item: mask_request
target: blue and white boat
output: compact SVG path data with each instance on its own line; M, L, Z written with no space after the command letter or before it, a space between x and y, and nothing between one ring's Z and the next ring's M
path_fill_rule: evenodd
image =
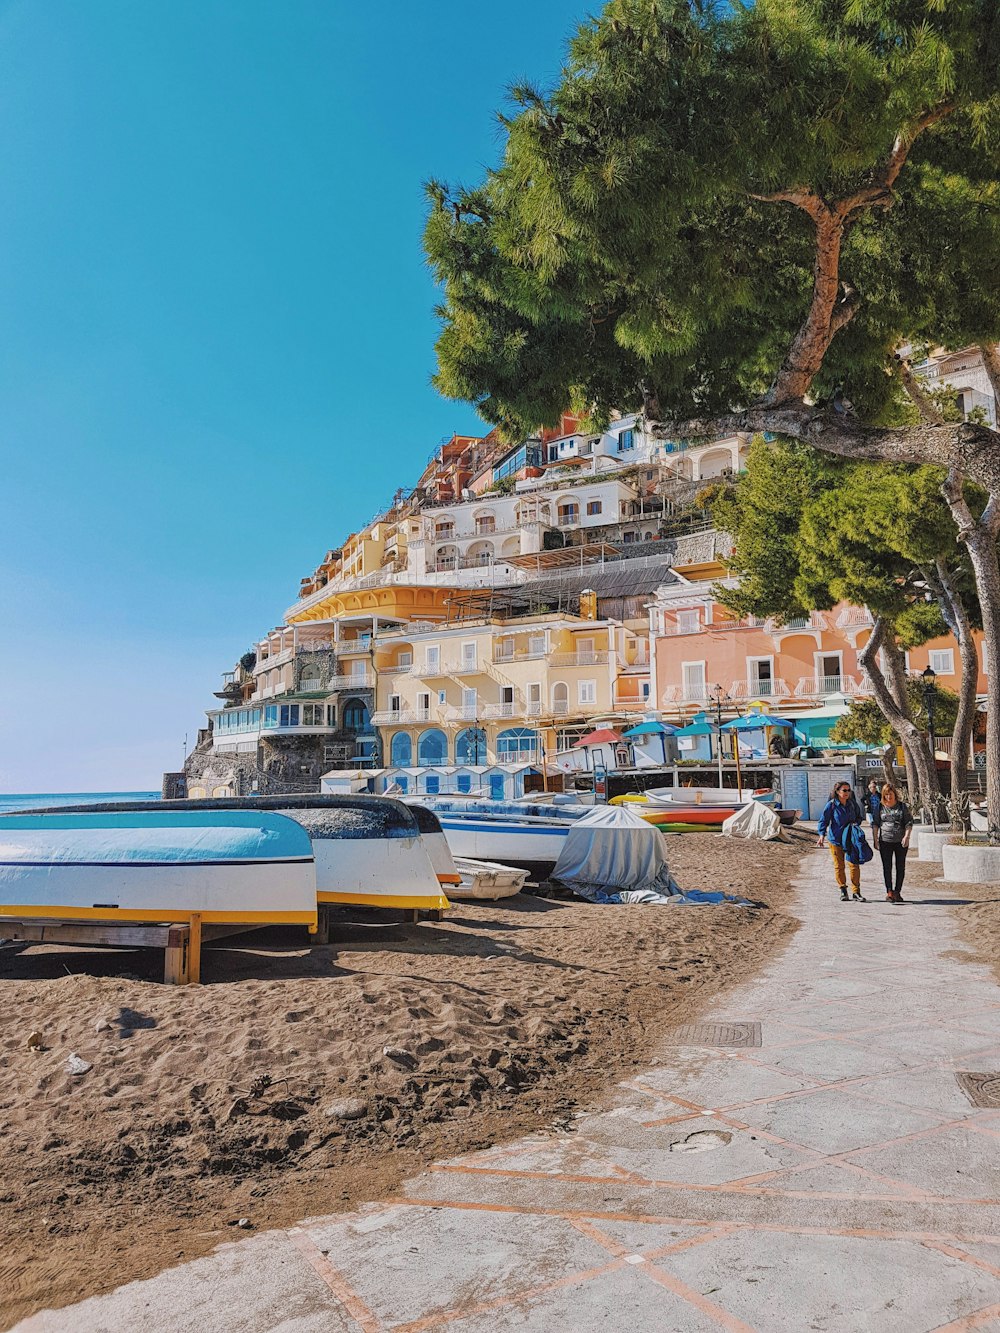
M547 878L558 860L568 833L575 820L590 812L591 807L580 805L549 805L472 799L464 802L458 799L431 796L409 801L414 807L418 804L430 808L439 819L453 857L487 861L526 870L534 878Z
M204 923L297 923L316 929L316 866L309 836L299 824L279 814L261 811L164 811L146 804L141 811L86 813L14 814L0 817L0 916L16 920L188 922L196 913Z
M324 794L191 799L163 802L156 807L167 820L191 812L234 813L270 812L284 816L307 833L315 863L315 891L318 903L429 911L448 909L447 887L461 882L438 821L430 810L413 811L394 799L373 796ZM92 815L134 813L144 808L139 802L124 802L106 806L73 807Z

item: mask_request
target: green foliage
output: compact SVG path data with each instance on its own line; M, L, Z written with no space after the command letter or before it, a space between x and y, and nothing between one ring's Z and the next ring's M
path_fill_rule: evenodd
M942 558L974 618L976 606L971 569L958 543L956 527L940 491L941 470L852 463L829 457L798 443L755 439L751 444L746 470L733 485L717 489L710 498L715 523L733 536L734 550L728 566L740 581L737 590L719 589L719 598L737 614L789 618L845 602L869 609L889 621L898 640L905 649L947 632L947 628L923 574Z
M473 189L432 183L424 249L442 291L436 384L448 396L468 400L511 436L554 423L569 403L600 421L613 408L639 407L644 385L655 391L663 419L707 416L750 402L769 385L809 304L814 256L812 223L800 210L755 196L804 185L831 199L870 183L900 132L945 100L956 110L918 139L894 188L893 207L863 211L844 239L840 275L860 296L859 312L834 340L816 388L822 395L841 382L860 415L872 422L898 421L905 410L890 354L903 336L956 345L1000 336L1000 9L995 0L757 0L753 5L671 0L613 0L573 38L561 79L551 92L515 87L512 114L500 117L505 139L501 162Z
M853 699L847 710L830 731L830 740L836 744L865 746L871 748L880 748L890 743L899 744L899 739L872 699ZM958 695L938 685L935 689L934 721L936 735L947 735L952 732L958 712ZM910 714L917 726L924 730L928 727L922 684L918 679L907 681L907 691Z
M252 671L257 661L257 655L255 650L249 650L242 655L239 660L239 665L243 670L248 672Z

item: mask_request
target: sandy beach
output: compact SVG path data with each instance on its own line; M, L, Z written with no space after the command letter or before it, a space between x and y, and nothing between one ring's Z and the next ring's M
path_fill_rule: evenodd
M788 906L804 834L789 844L746 845L701 833L670 839L671 870L685 888L720 888L764 901L767 907L608 907L522 896L505 905L467 904L440 923L394 924L360 910L341 913L331 945L309 949L297 932L257 932L206 950L202 987L173 989L158 983L159 956L50 947L0 955L2 989L0 1127L8 1155L0 1195L0 1285L4 1328L36 1309L62 1305L205 1252L222 1240L390 1194L399 1180L436 1156L489 1145L530 1129L556 1125L580 1106L600 1106L603 1092L640 1063L671 1024L688 1020L711 996L751 975L797 928ZM71 1053L93 1066L83 1074L68 1072Z

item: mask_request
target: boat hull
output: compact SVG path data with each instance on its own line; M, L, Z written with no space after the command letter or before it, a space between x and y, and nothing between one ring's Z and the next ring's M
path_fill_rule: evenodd
M507 819L501 816L464 816L443 812L438 816L453 856L494 862L528 871L529 875L546 877L551 873L563 849L571 824L541 821L535 824Z
M5 817L0 823L0 916L16 919L157 921L188 921L196 914L204 923L294 923L316 926L316 872L310 841L300 826L280 815L247 812L156 814L26 815Z
M459 857L455 863L461 876L461 883L452 892L452 897L461 899L495 901L510 898L520 893L528 873L524 870L489 862L478 861Z

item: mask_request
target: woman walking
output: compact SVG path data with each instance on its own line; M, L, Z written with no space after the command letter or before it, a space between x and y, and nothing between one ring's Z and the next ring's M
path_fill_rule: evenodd
M865 813L874 828L875 818L880 802L879 786L876 779L872 778L863 797L863 805Z
M844 834L852 826L861 827L863 816L851 785L842 781L834 787L830 800L825 807L819 820L817 845L823 846L825 837L829 836L829 847L835 870L836 881L843 901L848 901L847 876L846 869L849 864L853 901L866 901L861 893L860 874L860 863L847 860L845 853Z
M906 858L913 824L912 815L907 805L902 801L896 788L889 783L882 787L880 804L873 817L873 834L874 844L881 856L887 901L902 903L901 890L904 882ZM895 884L893 884L893 866L895 862Z

